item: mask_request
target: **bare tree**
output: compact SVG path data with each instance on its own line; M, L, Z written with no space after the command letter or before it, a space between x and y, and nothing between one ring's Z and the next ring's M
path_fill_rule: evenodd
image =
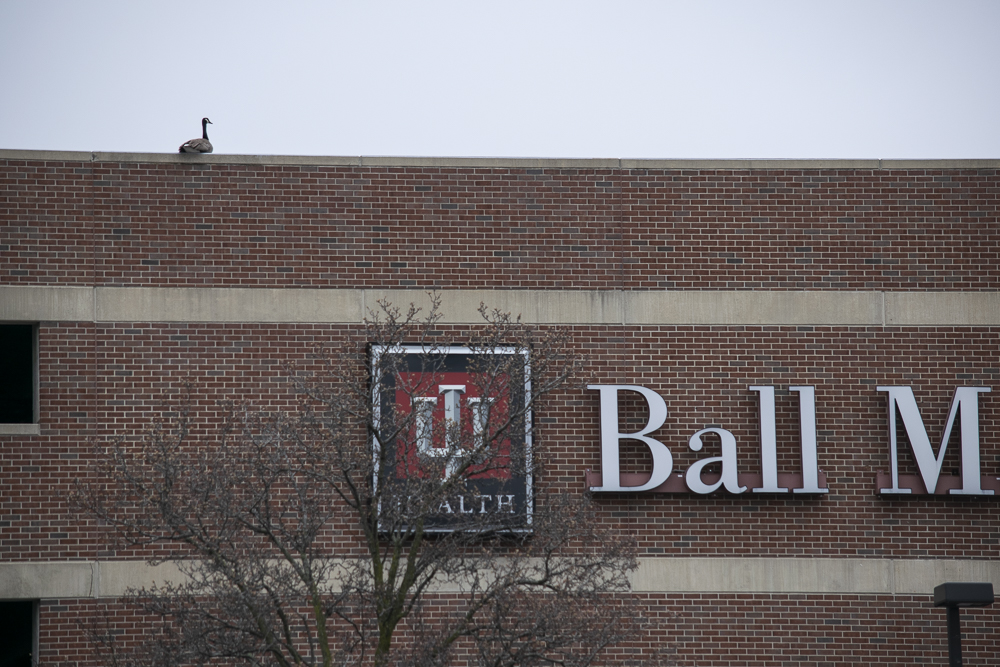
M628 615L613 594L628 591L628 573L636 567L634 541L602 528L585 493L563 491L543 473L549 454L532 421L548 395L565 386L582 366L565 332L532 329L507 314L480 308L484 323L463 333L463 349L450 348L440 325L439 302L432 294L432 309L423 317L412 305L405 313L384 302L369 318L360 337L335 353L318 354L310 369L289 373L300 402L296 411L264 412L245 404L233 404L218 436L204 432L191 400L182 400L172 416L155 422L139 443L124 438L99 447L95 482L79 487L78 503L107 524L129 545L154 548L158 559L175 562L185 576L177 582L133 591L129 599L152 621L140 651L125 653L110 632L101 636L100 650L112 664L201 664L219 659L254 665L439 665L464 663L491 666L590 665L605 648L623 639Z

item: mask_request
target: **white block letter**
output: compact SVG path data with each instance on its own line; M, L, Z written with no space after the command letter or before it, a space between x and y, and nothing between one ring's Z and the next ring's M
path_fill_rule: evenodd
M667 416L667 409L663 398L651 389L633 385L588 385L588 389L600 390L601 450L602 458L601 469L603 486L590 488L593 492L636 492L648 490L658 487L668 479L672 471L672 456L668 448L662 443L647 435L662 426ZM645 484L631 487L621 487L620 479L619 442L623 439L633 439L641 441L649 447L653 461L650 480ZM645 398L649 411L649 419L646 426L636 433L624 434L619 431L618 406L618 391L630 391L639 393Z
M773 386L750 386L750 390L760 392L759 400L760 408L761 458L762 487L751 489L756 493L788 493L788 488L778 486L776 435L775 392Z
M815 416L815 389L811 386L801 386L797 387L789 387L789 391L799 392L801 467L803 478L802 488L793 489L793 493L827 493L830 489L818 487L818 463Z
M952 494L973 495L993 495L993 491L981 489L978 406L978 393L991 392L989 387L956 387L945 429L937 455L933 451L911 388L906 386L879 386L876 390L887 392L892 488L880 489L880 493L907 494L912 490L899 488L896 413L898 409L923 481L929 493L934 494L942 467L948 443L957 413L961 412L961 438L962 488L950 490Z
M700 460L690 467L686 473L685 480L689 488L693 491L700 494L707 494L713 492L722 485L731 493L738 494L746 491L747 487L738 485L737 452L735 436L727 430L719 428L707 428L695 433L689 441L689 447L694 451L700 451L703 447L701 436L706 433L714 433L720 436L722 455L718 457L712 457ZM701 472L705 466L717 462L721 463L722 468L720 480L711 486L701 481Z

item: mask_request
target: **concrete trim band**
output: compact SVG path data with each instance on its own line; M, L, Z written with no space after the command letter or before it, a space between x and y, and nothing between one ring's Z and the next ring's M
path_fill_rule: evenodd
M846 558L792 558L680 557L676 558L642 558L632 578L632 590L637 593L742 593L885 595L931 595L935 586L943 581L969 581L990 582L1000 588L1000 561L960 560L909 560ZM51 599L119 597L130 588L182 581L183 575L174 563L152 566L143 561L68 561L63 562L0 563L0 599ZM456 590L442 584L440 592Z
M479 303L520 315L525 322L537 324L652 325L734 325L925 326L1000 326L1000 292L758 291L621 291L487 290L439 290L445 324L479 323ZM429 302L426 290L118 287L0 286L0 321L172 322L359 323L381 297L399 306L413 303L425 308Z

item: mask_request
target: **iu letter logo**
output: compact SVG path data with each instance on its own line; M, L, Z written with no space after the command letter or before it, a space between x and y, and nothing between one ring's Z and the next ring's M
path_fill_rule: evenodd
M371 355L373 386L375 482L381 503L394 502L400 515L420 516L426 530L441 532L476 526L518 532L531 528L531 412L525 401L531 389L527 354L510 348L495 348L483 351L462 347L373 347Z

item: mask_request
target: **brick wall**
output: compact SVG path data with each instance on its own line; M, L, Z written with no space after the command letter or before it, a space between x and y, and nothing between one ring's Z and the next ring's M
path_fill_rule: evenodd
M982 291L1000 289L997 170L822 171L495 169L39 162L0 160L0 285L52 285L690 290L770 289ZM673 451L675 472L716 451L690 452L687 438L708 425L727 428L738 438L741 472L759 471L758 402L749 385L775 385L779 471L798 470L798 410L789 385L815 385L820 466L831 491L824 496L696 495L601 496L601 519L639 535L642 557L666 556L996 560L1000 554L1000 503L996 499L945 497L892 498L875 493L875 473L889 467L884 385L912 385L933 445L937 446L955 386L993 386L979 401L983 473L1000 477L1000 341L996 327L668 326L573 326L574 343L589 356L589 382L647 385L665 397L668 421L655 435ZM316 345L343 346L359 328L332 324L257 324L51 321L39 324L41 436L0 436L0 562L138 558L155 553L120 550L102 527L74 512L68 499L75 483L89 479L94 444L119 433L134 436L158 413L184 377L196 381L198 420L208 434L221 421L223 399L248 399L269 409L291 407L286 364L306 364ZM681 665L942 664L947 650L943 610L931 608L929 595L635 594L629 599L655 623L626 650L639 659L651 646L671 644ZM535 436L552 458L541 483L581 490L586 469L600 469L597 392L574 387L551 397ZM80 623L108 600L43 599L40 630L43 664L90 664ZM966 665L991 664L999 644L997 609L965 612ZM647 467L643 448L625 448L626 471ZM645 408L635 402L622 407L632 427L645 424ZM944 475L959 468L957 429L944 464ZM904 446L900 472L915 474L915 464ZM117 610L123 630L137 631L126 611ZM349 554L358 546L342 542L330 548Z
M819 667L884 665L888 667L947 664L948 653L945 609L933 607L931 596L727 594L678 594L670 595L631 595L626 601L646 625L631 641L610 651L614 655L643 665L643 656L657 650L675 659L677 664L704 667L785 667L808 665ZM43 601L40 612L40 665L98 665L87 632L109 619L126 643L140 640L149 622L130 609L112 601L70 599ZM1000 608L994 607L962 610L963 656L965 665L994 665L1000 641Z
M937 446L955 386L997 386L1000 344L993 329L920 328L916 330L831 327L575 327L576 343L590 359L588 373L596 383L634 383L652 388L667 400L668 420L655 436L670 447L678 473L705 456L717 455L717 444L709 441L704 452L691 452L686 445L692 433L715 424L732 431L738 440L741 472L760 472L758 397L748 386L775 385L779 471L799 472L798 402L788 385L815 385L819 463L828 480L830 495L805 497L750 494L601 496L608 519L638 532L645 555L706 555L979 558L995 556L1000 542L1000 504L989 498L895 498L875 494L875 472L889 469L884 395L875 385L912 385L931 440ZM290 363L307 369L317 345L337 346L359 331L338 325L117 323L81 326L45 322L40 329L42 368L42 436L2 436L9 445L0 449L0 512L6 519L0 549L9 560L92 558L108 551L92 525L71 513L66 496L76 480L87 479L92 437L138 436L176 395L184 379L194 381L197 418L212 439L224 415L224 400L247 400L266 409L294 409L294 397L286 381ZM582 490L584 470L600 468L598 392L572 388L551 398L537 426L536 441L549 451L551 483ZM1000 454L995 435L1000 429L1000 395L991 392L980 397L982 474L1000 476ZM626 446L624 470L648 470L647 449ZM942 473L959 474L958 432L955 428ZM622 409L635 431L646 423L645 406L633 404ZM900 472L918 474L909 449L903 446Z
M69 284L171 286L322 287L637 289L770 289L991 290L1000 286L1000 257L992 227L997 220L999 192L997 170L828 171L818 170L741 171L415 168L38 162L0 161L0 281L4 284Z

